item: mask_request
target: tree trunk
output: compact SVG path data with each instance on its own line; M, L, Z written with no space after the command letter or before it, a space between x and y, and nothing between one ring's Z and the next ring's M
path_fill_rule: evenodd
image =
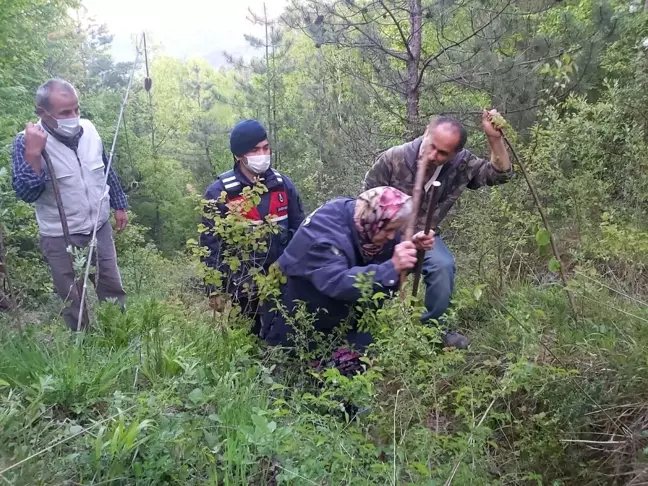
M278 169L280 165L280 153L278 145L277 124L277 114L276 95L277 91L276 80L276 62L274 41L272 41L272 137L273 151L275 158L276 168ZM271 41L274 37L274 27L272 30Z
M163 231L161 218L159 205L160 204L156 205L156 221L157 239L159 246L162 247L163 245Z
M206 145L205 148L206 153L206 157L207 163L210 168L212 172L212 174L215 172L214 167L212 163L211 156L209 148L209 145ZM216 177L218 177L218 174L216 174Z
M422 41L422 15L421 0L408 0L410 28L410 35L408 39L408 59L406 67L406 87L407 91L406 108L406 118L408 134L411 138L418 135L420 122L419 117L419 109L420 87L418 83L419 70Z
M268 20L266 6L264 2L264 15L265 37L265 49L266 71L267 100L267 117L269 128L269 138L272 143L273 137L271 107L272 103L271 88L271 71L269 57L269 47L268 24Z

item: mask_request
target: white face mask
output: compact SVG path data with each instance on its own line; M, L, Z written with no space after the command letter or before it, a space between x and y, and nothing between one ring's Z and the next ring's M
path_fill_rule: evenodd
M262 175L269 169L271 162L271 155L254 155L252 156L246 156L247 163L247 167L253 172L258 175Z
M80 129L80 117L73 117L75 118L63 119L56 119L58 126L55 131L61 135L69 137L76 135Z

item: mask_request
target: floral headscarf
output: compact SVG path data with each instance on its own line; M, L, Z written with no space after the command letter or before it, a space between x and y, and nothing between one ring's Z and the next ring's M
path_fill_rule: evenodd
M354 215L354 221L360 237L363 252L366 257L374 256L382 251L383 245L374 243L375 236L388 224L395 221L405 222L412 212L412 204L411 197L392 187L382 186L365 191L357 198Z

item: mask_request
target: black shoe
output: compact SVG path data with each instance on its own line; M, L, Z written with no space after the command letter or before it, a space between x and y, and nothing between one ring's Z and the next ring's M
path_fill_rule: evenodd
M470 343L467 337L460 333L455 331L450 331L442 334L442 338L444 347L453 347L457 349L462 350L467 349Z

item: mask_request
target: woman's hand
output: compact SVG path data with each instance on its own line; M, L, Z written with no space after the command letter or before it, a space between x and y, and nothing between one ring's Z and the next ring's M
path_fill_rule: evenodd
M412 241L405 241L395 246L393 255L391 260L396 271L399 272L413 268L416 264L417 260L416 247Z
M415 246L417 250L422 251L428 251L432 249L434 245L434 240L435 236L434 231L430 231L427 235L422 231L414 235L412 239L412 242Z

